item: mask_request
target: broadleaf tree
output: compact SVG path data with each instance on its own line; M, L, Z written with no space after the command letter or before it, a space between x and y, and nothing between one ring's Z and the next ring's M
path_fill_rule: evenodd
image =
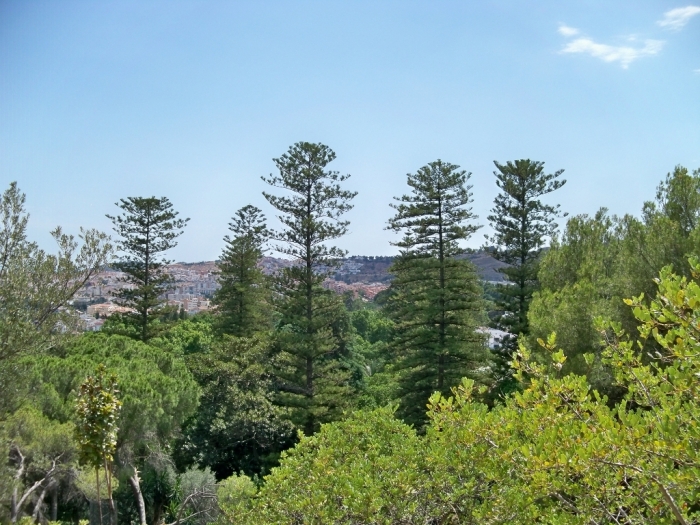
M351 201L357 194L340 186L349 176L325 168L336 156L332 149L320 143L299 142L290 147L286 153L274 160L280 174L261 178L271 186L290 192L286 195L263 194L270 204L278 211L282 229L272 232L271 239L277 243L274 249L295 261L291 266L282 270L276 278L275 291L278 298L277 309L280 316L277 343L279 351L279 366L276 371L279 403L290 408L293 422L308 434L315 432L321 423L339 417L350 393L346 371L339 358L345 350L343 328L350 322L342 322L343 316L347 317L342 301L331 291L323 288L322 283L345 251L328 243L347 234L349 222L340 218L352 208Z
M21 392L23 381L16 381L21 371L17 358L23 355L43 352L57 345L78 330L79 318L69 306L74 296L109 260L112 250L108 236L94 229L81 230L78 238L65 233L58 227L51 232L58 249L56 254L49 254L27 238L28 213L25 208L26 198L14 181L2 195L0 201L0 392L0 412L11 411Z
M179 467L197 465L201 468L209 467L220 480L239 472L244 472L249 475L262 475L268 473L271 467L275 466L280 453L294 442L295 433L292 424L281 416L282 409L273 404L274 392L270 384L272 379L269 369L269 337L254 336L249 338L224 335L209 351L192 353L185 357L189 370L202 389L198 411L183 425L182 435L176 447L175 459Z
M142 525L160 522L166 501L146 498L147 487L141 487L151 481L146 477L162 477L170 461L165 454L174 438L178 436L182 425L196 410L200 392L182 357L171 352L124 336L101 333L85 333L62 348L61 355L46 355L36 360L33 370L37 382L42 386L34 388L41 394L43 412L60 421L69 420L74 408L74 397L85 377L85 370L93 370L102 363L106 368L106 373L115 375L119 381L119 400L122 404L119 414L116 451L114 462L120 479L127 482L121 485L117 497L120 504L120 514Z
M162 297L172 286L172 278L167 272L165 266L171 262L162 258L161 254L177 245L175 239L181 235L185 226L189 219L178 218L178 212L173 209L173 205L166 197L156 198L128 197L115 204L123 211L120 215L106 216L113 221L114 230L121 238L118 245L124 256L112 266L126 274L123 282L129 286L122 288L117 295L121 305L134 309L132 313L125 314L123 318L126 323L136 328L137 338L146 342L158 334L156 324L162 312L165 301Z
M471 186L466 185L470 174L455 165L437 160L408 175L407 181L412 193L395 199L395 216L389 220L388 228L404 236L395 244L401 251L390 271L395 275L391 288L388 311L396 324L391 346L398 360L396 367L400 372L401 415L414 425L425 421L425 406L430 395L436 391L446 395L465 377L484 377L489 362L483 335L476 331L482 308L481 292L475 268L469 260L459 257L465 252L462 244L479 228L473 221Z
M352 414L347 420L325 425L316 436L304 437L294 449L288 452L257 494L250 491L224 512L228 523L394 523L411 524L440 523L489 524L501 523L612 524L697 524L700 517L700 499L698 491L700 444L698 381L700 371L700 260L690 259L692 279L673 275L669 266L660 272L656 299L647 304L643 297L627 301L640 324L640 341L612 336L602 359L614 369L616 382L626 390L622 402L614 407L581 376L564 372L566 357L553 336L539 343L548 351L547 359L535 359L522 340L513 362L524 389L510 394L492 408L475 400L475 383L466 378L450 398L435 394L429 401L430 421L425 437L419 438L409 426L396 421L388 408ZM651 337L662 347L661 357L651 362L637 351ZM619 335L619 324L600 321L599 328Z
M105 366L101 363L97 368L94 376L88 376L80 387L76 407L77 424L75 433L79 450L79 456L81 461L94 469L95 473L100 524L102 524L102 509L99 472L103 467L107 484L107 496L110 511L109 520L110 525L116 525L116 510L114 504L112 486L113 462L117 444L117 422L121 405L118 396L117 378L114 374L108 374Z

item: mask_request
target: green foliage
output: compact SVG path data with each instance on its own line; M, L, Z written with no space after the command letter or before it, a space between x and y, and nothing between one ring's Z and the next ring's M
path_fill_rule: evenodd
M75 486L88 500L94 501L98 501L102 495L101 490L99 497L96 480L95 471L91 468L77 468L74 472L75 476L74 480ZM119 483L118 478L111 478L112 489L115 493L119 488ZM100 486L107 484L107 474L104 472L100 472Z
M459 244L479 228L467 222L475 217L468 206L471 202L470 187L466 185L469 175L457 166L439 160L423 167L415 174L408 174L408 183L413 193L396 199L400 203L393 205L397 213L389 222L389 228L404 235L396 244L402 251L390 269L395 276L391 284L392 291L386 310L396 325L391 347L398 360L396 367L404 372L400 376L401 415L409 422L419 424L425 420L425 403L434 390L446 394L458 383L461 377L483 375L488 359L483 336L476 332L477 319L481 311L481 291L475 269L469 261L457 258L463 251Z
M201 470L195 469L188 469L177 477L175 492L175 501L170 502L169 516L177 523L197 525L205 525L216 520L218 513L216 480L212 472L208 469Z
M211 468L219 479L224 479L236 472L242 471L252 475L267 471L276 463L279 453L293 443L294 437L292 425L283 418L284 412L273 404L272 382L268 368L269 342L265 337L241 338L226 336L209 351L191 354L185 358L189 369L202 390L199 409L185 424L182 437L176 447L175 459L181 468L192 464Z
M496 317L494 327L512 334L502 341L497 351L500 389L506 391L512 388L508 363L512 354L517 348L518 335L529 333L528 312L533 293L539 288L538 273L541 253L547 239L552 237L556 230L555 218L559 215L559 205L554 206L545 204L539 198L560 188L566 181L557 179L564 171L559 170L552 174L544 174L544 162L521 159L513 162L509 161L505 164L494 163L497 169L494 173L500 192L494 201L494 205L488 218L494 234L485 238L493 245L492 257L509 265L501 270L508 282L498 286L498 296L496 303L499 313Z
M356 196L356 192L342 190L339 183L348 179L351 175L342 175L334 171L324 171L326 166L336 158L335 152L326 145L300 142L290 147L286 153L274 160L280 174L261 179L272 186L292 192L292 196L277 196L264 192L263 194L270 204L282 214L280 219L285 227L282 231L272 233L271 239L282 242L274 248L293 259L302 259L306 266L328 264L345 255L345 252L336 247L329 247L325 243L342 236L346 233L349 222L340 220L341 216L352 208L350 201Z
M438 160L420 168L416 174L407 174L407 184L412 188L412 194L394 199L399 203L390 205L396 210L396 215L390 219L388 228L404 236L394 245L412 254L446 258L455 256L464 252L459 243L469 238L479 227L468 222L476 218L469 206L473 199L467 182L471 175L463 170L459 171L459 166Z
M354 358L355 369L353 378L357 386L358 392L356 407L362 409L371 409L383 406L396 401L399 396L398 376L394 369L393 359L388 346L394 336L394 324L384 311L369 303L362 302L363 308L350 311L350 321L355 332L352 342L352 354Z
M474 382L466 378L451 398L436 393L430 400L430 425L424 438L417 438L411 429L395 421L387 409L354 415L346 421L324 426L317 436L302 439L296 448L286 453L279 468L273 471L247 511L228 517L231 523L530 523L584 524L591 523L672 523L691 524L700 519L700 440L698 390L700 374L700 260L692 259L693 280L674 275L668 266L660 273L657 298L647 305L641 297L628 302L641 326L639 341L628 340L616 325L599 321L599 328L613 336L602 357L615 373L615 380L625 391L622 403L610 407L584 376L563 373L567 355L557 348L555 335L539 343L548 354L548 362L536 363L522 341L513 363L524 388L490 409L474 400ZM662 350L651 362L639 356L647 338L653 338Z
M293 422L309 434L317 430L320 423L338 418L350 397L349 374L339 359L346 351L347 315L343 303L334 293L321 287L321 283L344 252L327 243L345 234L349 223L339 218L353 207L350 202L356 193L341 189L340 184L350 176L324 169L335 157L335 153L326 145L301 142L290 147L287 153L274 160L280 174L262 179L270 185L290 192L291 196L280 196L264 193L265 198L280 214L283 230L271 233L271 239L279 242L275 249L297 262L292 266L281 270L275 281L279 318L276 345L278 350L277 375L278 403L289 408Z
M215 321L213 317L207 314L198 314L185 320L182 320L168 327L158 338L151 341L152 345L169 351L174 355L184 355L207 352L211 349L215 341L214 328Z
M181 357L159 348L122 336L99 333L86 333L63 348L61 352L37 358L34 368L35 378L34 397L45 413L58 420L70 419L78 389L86 370L91 370L103 363L109 373L113 373L119 381L122 407L118 423L116 464L117 474L124 483L117 496L121 513L126 515L130 512L129 503L139 506L140 491L137 469L160 477L170 463L166 453L172 441L177 435L183 422L193 413L198 403L199 389ZM152 516L159 516L170 497L149 499L149 493L143 491ZM134 519L144 522L136 512ZM152 494L158 494L156 485ZM133 501L123 499L125 495Z
M167 443L182 423L196 409L199 390L183 360L167 351L121 336L98 333L87 333L64 347L62 355L46 355L36 361L35 370L38 389L36 396L44 411L53 418L64 421L71 417L72 405L86 370L91 370L103 363L108 372L115 374L120 384L122 408L119 421L118 446L152 443Z
M80 242L57 227L50 233L58 245L58 252L54 255L42 251L36 243L27 240L26 231L29 217L25 209L25 197L14 182L3 194L0 203L0 389L3 393L0 400L0 413L11 410L20 393L22 381L17 381L17 374L23 371L14 358L18 356L42 352L56 345L78 327L79 318L66 308L77 291L107 262L112 249L107 236L95 230L81 230Z
M615 218L608 217L606 209L600 209L593 218L583 215L570 218L561 240L554 240L549 251L543 258L539 274L541 289L534 294L528 315L531 328L530 346L535 347L537 338L545 338L554 331L557 335L557 340L567 357L563 371L586 375L593 386L600 392L618 400L621 393L613 384L610 372L602 363L601 353L604 348L604 340L594 325L593 320L598 317L620 320L628 317L622 298L626 292L622 284L620 263L622 255L622 245ZM596 356L590 366L583 357L589 354Z
M172 498L173 485L169 481L169 451L172 440L178 435L182 424L194 411L198 398L198 388L182 359L183 347L170 342L171 352L163 341L157 341L161 348L144 344L125 337L93 333L84 335L57 351L33 360L32 400L50 417L59 421L70 421L74 416L74 408L79 387L87 371L103 363L108 372L116 375L120 381L123 406L119 420L119 431L117 435L116 473L122 481L115 494L119 504L120 514L124 519L139 519L134 500L133 478L140 470L144 497L150 516L162 515L163 509ZM64 494L62 501L71 496L71 484L67 482L60 487Z
M221 287L214 296L214 301L218 306L218 329L220 333L244 337L249 337L258 331L269 330L271 325L269 287L266 277L258 266L258 262L263 254L263 246L267 241L270 233L265 224L265 217L259 209L248 204L237 211L229 226L234 238L224 237L226 245L218 264L220 273L219 280Z
M700 223L700 168L689 174L688 169L679 165L674 168L673 173L668 173L666 178L657 188L655 208L661 213L677 224L684 236L688 237L691 233Z
M257 493L257 487L253 480L244 474L235 474L220 482L217 489L217 497L219 509L223 515L221 521L224 522L237 520L240 515L244 515L250 511L253 496Z
M410 516L419 516L422 510L416 496L421 489L415 481L421 477L420 465L417 461L419 440L411 428L394 419L390 408L383 408L370 412L357 411L345 421L323 426L317 435L303 438L296 447L283 455L282 465L273 471L248 509L239 504L236 513L225 513L231 523L405 523Z
M121 405L118 396L117 380L114 374L107 375L106 367L100 363L97 368L94 376L88 376L80 386L76 404L76 438L79 449L80 462L97 469L108 463L112 462L117 443L117 421Z
M394 324L382 311L369 308L363 308L351 312L350 317L350 321L357 334L372 345L379 342L388 343L393 336L394 328Z
M75 434L78 447L80 462L93 468L95 473L96 489L97 500L99 504L100 522L102 521L102 515L99 471L103 466L105 474L110 508L110 523L114 523L116 515L113 501L112 468L113 461L117 445L117 421L121 405L118 396L117 380L114 374L107 375L106 367L100 363L97 368L94 376L88 376L80 386L76 406L76 423Z
M42 505L43 498L50 487L55 486L69 475L71 468L75 466L77 451L73 438L74 428L71 422L62 423L51 420L43 415L35 408L27 404L0 422L0 450L5 460L0 467L0 500L5 504L0 512L0 520L16 522L25 511L32 515L37 515ZM4 513L9 509L9 516Z
M600 355L605 345L592 320L599 316L614 320L628 333L634 333L639 323L622 301L624 297L635 297L642 293L649 297L656 295L654 278L663 266L671 265L677 274L690 277L689 255L700 255L700 230L698 218L700 214L700 171L690 175L686 169L679 166L658 186L656 202L645 202L641 219L628 216L611 218L603 208L593 217L582 215L569 219L562 240L556 240L543 258L539 274L541 290L535 293L528 317L532 332L530 339L531 347L537 338L544 338L551 332L557 332L557 340L568 356L563 370L586 375L593 386L616 403L624 392L614 385L611 370L603 364ZM656 341L646 340L644 352L653 352L659 349ZM596 357L590 365L585 362L584 356L590 353Z
M655 292L653 281L660 269L667 265L671 265L677 274L689 277L691 272L686 260L691 255L700 255L700 174L700 170L696 170L692 175L683 167L677 166L657 188L656 202L644 202L641 220L628 216L623 217L620 221L620 226L624 254L620 276L626 288L627 296L637 295L642 292L651 297Z
M121 316L125 322L137 328L137 338L145 342L157 335L155 320L163 314L163 300L161 296L171 287L172 279L163 267L171 262L160 258L160 254L176 246L175 239L183 233L182 229L190 219L177 219L178 212L174 211L170 202L166 197L154 198L128 197L115 204L123 211L121 215L107 217L112 220L115 232L121 237L119 248L125 255L113 266L126 274L124 282L133 286L121 288L118 294L121 305L131 307L135 312Z

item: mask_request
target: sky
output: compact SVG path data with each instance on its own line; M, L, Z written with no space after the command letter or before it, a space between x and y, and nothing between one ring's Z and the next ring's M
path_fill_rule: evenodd
M392 255L397 236L385 229L393 197L407 193L406 175L439 158L472 172L473 209L482 227L466 244L477 249L490 231L487 218L497 192L493 163L524 158L545 162L546 173L563 169L567 185L544 199L571 214L592 214L602 206L617 214L639 214L643 202L654 198L656 185L677 165L700 169L700 2L595 0L572 2L358 0L348 1L44 1L0 0L0 192L15 180L28 199L29 237L51 252L50 230L59 225L75 235L81 226L111 232L110 216L120 212L114 203L127 196L168 197L177 211L191 221L168 258L188 262L217 259L233 213L248 203L261 208L274 228L278 223L262 192L270 189L260 178L275 172L273 160L298 141L323 142L338 154L329 168L351 176L343 186L358 193L348 217L351 232L334 243L354 255Z

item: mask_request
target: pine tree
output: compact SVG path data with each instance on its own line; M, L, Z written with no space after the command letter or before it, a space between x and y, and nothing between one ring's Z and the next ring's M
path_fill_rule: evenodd
M274 160L280 174L262 178L270 185L291 192L288 196L263 195L278 212L284 229L272 233L271 238L279 243L275 249L294 260L293 266L282 270L276 279L275 290L278 298L279 328L277 332L278 364L276 371L279 392L278 403L290 408L293 422L308 434L315 432L321 423L339 417L350 393L347 374L339 359L345 351L344 338L348 323L342 300L332 292L323 288L322 283L338 260L345 255L344 251L327 243L344 235L350 223L339 218L353 207L350 202L357 193L344 190L339 185L350 177L324 168L337 156L330 148L322 144L299 142L289 148L288 152Z
M135 338L146 342L157 334L156 322L164 312L164 300L162 296L171 288L173 280L164 267L172 262L158 257L160 254L176 246L175 239L181 235L185 226L189 219L177 219L178 212L174 211L171 203L166 197L158 198L128 197L115 204L124 212L117 216L106 215L113 222L114 230L122 239L119 243L119 248L126 254L113 266L127 275L122 282L132 286L123 288L117 294L120 304L132 308L134 312L123 316L125 323L136 329Z
M269 297L269 289L266 277L258 266L258 262L263 254L263 245L268 239L270 233L265 224L265 217L257 207L247 205L237 211L229 226L234 238L227 236L223 239L226 244L220 260L217 264L220 272L219 282L221 287L214 296L214 302L219 306L218 327L219 332L242 337L249 337L258 331L269 329L271 324Z
M544 162L522 159L504 164L494 163L498 171L494 172L497 184L501 191L495 199L489 220L495 234L486 237L493 249L491 253L496 259L510 265L500 270L506 277L507 282L497 287L499 298L497 302L500 312L494 323L495 327L509 333L503 339L496 351L499 364L500 387L502 391L510 389L510 368L508 364L512 354L517 348L517 339L520 334L526 335L530 332L527 315L533 292L539 287L538 275L540 256L547 239L555 234L557 227L555 220L559 215L559 205L552 206L543 203L539 198L562 187L567 180L557 180L564 170L559 170L552 174L544 174Z
M482 313L481 291L474 266L467 259L457 257L465 252L459 243L470 237L479 227L469 222L476 218L469 205L472 201L470 189L466 184L470 175L458 166L437 160L406 176L413 193L396 199L399 203L391 205L397 213L389 222L389 229L403 234L402 240L394 244L402 251L390 270L396 276L392 282L388 311L396 323L395 336L391 346L398 358L396 368L400 371L401 413L407 422L418 424L425 422L425 406L430 395L436 391L448 396L451 388L459 384L462 377L483 377L488 358L483 335L476 332L478 316Z

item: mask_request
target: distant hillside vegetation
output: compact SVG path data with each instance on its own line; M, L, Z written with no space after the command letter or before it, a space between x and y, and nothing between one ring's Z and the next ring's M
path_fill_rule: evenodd
M507 264L497 260L491 256L487 251L479 251L477 252L464 254L462 257L469 259L477 268L478 273L482 280L501 282L505 280L504 275L498 272L499 269L508 266Z

